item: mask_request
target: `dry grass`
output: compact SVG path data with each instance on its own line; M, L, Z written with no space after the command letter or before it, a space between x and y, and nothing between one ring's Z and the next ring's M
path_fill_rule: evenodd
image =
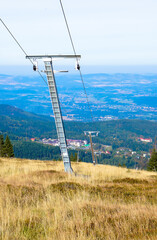
M73 163L73 171L77 172L77 176L71 176L64 173L63 162L39 161L12 159L0 159L0 239L7 240L38 240L42 239L67 240L73 240L77 239L84 240L130 240L134 239L139 240L153 240L157 239L157 174L145 171L127 170L129 169L101 165L93 166L92 164L80 163Z

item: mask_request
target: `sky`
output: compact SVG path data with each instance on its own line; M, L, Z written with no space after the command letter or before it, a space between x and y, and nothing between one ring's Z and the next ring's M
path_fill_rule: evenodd
M157 65L157 0L95 0L62 0L77 53L82 55L81 62L83 65L94 66L134 66ZM1 1L0 13L0 17L18 40L28 55L49 54L73 54L72 48L70 42L60 5L59 0L9 0ZM30 65L29 61L25 59L24 55L0 22L0 66L23 65Z

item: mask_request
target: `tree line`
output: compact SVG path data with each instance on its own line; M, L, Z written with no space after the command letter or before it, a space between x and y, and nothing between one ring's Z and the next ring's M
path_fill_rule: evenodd
M157 153L156 148L154 148L151 154L151 158L150 158L147 168L148 171L153 171L157 172Z
M13 146L10 140L8 134L5 139L5 141L3 135L0 135L0 157L7 157L9 158L14 157L14 153Z
M15 149L15 155L16 157L33 159L50 160L54 159L55 160L61 160L60 151L59 147L46 146L42 144L29 142L15 142L15 144L13 140L14 148L14 149L8 135L6 136L5 141L3 135L0 135L0 157L7 157L9 158L14 157L14 151ZM152 171L157 171L157 151L155 147L151 153L151 157L149 161L147 166L147 170ZM98 163L103 164L118 165L118 163L119 159L113 159L111 158L113 157L102 154L102 155L98 157ZM91 155L90 151L84 152L86 151L81 150L79 154L79 161L90 162L91 162ZM77 161L77 154L76 150L69 150L70 160L73 161ZM129 162L129 161L125 159L125 165L128 167L133 167L134 162ZM124 165L124 158L122 162Z

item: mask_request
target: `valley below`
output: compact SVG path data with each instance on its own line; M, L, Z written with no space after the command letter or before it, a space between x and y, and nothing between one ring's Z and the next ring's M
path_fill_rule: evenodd
M114 74L98 73L96 74L84 74L84 80L89 101L93 115L94 121L103 121L119 119L131 119L152 120L157 121L157 74L124 74L116 73ZM47 85L35 74L31 76L5 75L0 74L0 79L0 104L5 104L12 105L29 112L33 112L37 114L44 115L53 116L52 108ZM90 122L91 120L90 112L88 106L87 101L79 75L75 74L68 75L64 74L62 75L56 75L56 82L63 116L65 120L82 121Z

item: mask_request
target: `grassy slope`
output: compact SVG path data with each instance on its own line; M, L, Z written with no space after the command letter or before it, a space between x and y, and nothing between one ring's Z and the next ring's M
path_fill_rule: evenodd
M72 240L76 239L85 240L91 239L92 240L112 240L135 239L139 240L153 239L157 239L157 174L151 172L131 170L121 168L102 165L93 166L92 164L82 163L73 163L73 170L78 173L77 177L68 175L64 173L63 162L38 161L15 159L1 159L0 160L0 239L29 240L51 239L60 240Z

